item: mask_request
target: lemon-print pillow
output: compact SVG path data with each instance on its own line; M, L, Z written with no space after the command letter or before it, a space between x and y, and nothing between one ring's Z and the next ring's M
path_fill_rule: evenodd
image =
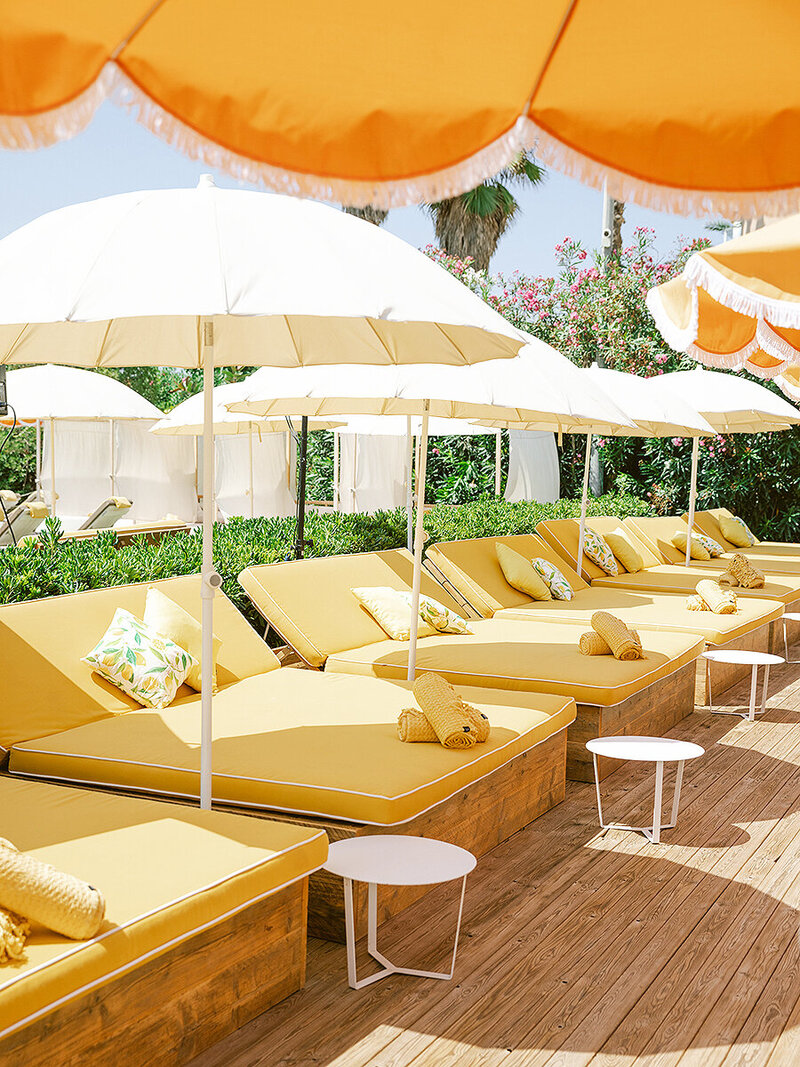
M419 611L420 619L440 633L467 634L472 633L465 619L433 598L424 595L420 597ZM410 602L411 594L408 594Z
M587 528L584 532L584 554L609 576L617 576L619 572L618 564L611 549L602 536Z
M692 534L692 538L700 543L706 550L712 558L718 557L722 556L725 550L721 544L711 537L695 530Z
M536 557L531 560L533 566L536 571L544 580L550 589L551 595L554 599L568 601L572 599L574 594L572 587L562 573L549 561L540 557Z
M733 544L738 547L750 547L758 543L758 540L743 520L736 516L726 516L722 515L719 520L720 528L724 538Z
M191 654L153 629L124 609L117 609L111 624L96 646L82 661L107 680L146 708L161 709L172 703L178 690L197 663Z

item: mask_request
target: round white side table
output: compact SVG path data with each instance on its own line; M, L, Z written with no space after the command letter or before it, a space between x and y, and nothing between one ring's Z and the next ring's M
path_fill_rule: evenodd
M674 828L677 823L678 809L685 761L697 758L705 753L700 745L676 739L632 735L596 738L586 742L586 748L592 752L599 820L603 831L614 829L630 830L642 833L651 843L660 844L661 830ZM597 759L598 755L616 759L655 763L655 792L652 827L646 827L604 822ZM663 776L665 762L677 762L677 773L670 822L666 824L662 823Z
M348 975L349 984L354 989L359 989L394 973L423 977L450 980L454 972L467 875L475 868L477 860L469 851L447 842L414 836L377 834L333 842L324 869L343 878ZM432 972L396 966L380 953L377 944L377 888L379 884L396 886L429 885L458 879L462 880L452 959L449 972ZM359 980L356 969L356 942L353 899L353 881L368 883L368 952L383 967L381 971Z
M763 714L766 707L770 666L785 662L784 658L773 654L746 650L711 650L701 653L706 662L707 706L711 713L737 716L755 722L756 709L757 674L759 666L764 666L764 673L759 714ZM711 662L748 665L752 666L750 699L748 712L727 711L714 709L712 702L711 683Z
M787 663L798 662L797 660L790 660L789 656L788 647L787 622L800 622L800 613L796 612L784 612L783 619L783 633L785 656L785 660Z

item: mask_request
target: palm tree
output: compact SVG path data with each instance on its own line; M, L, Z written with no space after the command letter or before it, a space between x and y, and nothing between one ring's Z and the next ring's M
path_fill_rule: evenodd
M388 211L369 205L362 207L352 207L344 206L344 212L348 213L380 227L383 223L388 215Z
M500 239L517 215L520 206L510 188L514 186L536 186L544 180L545 172L530 153L521 153L513 162L496 176L473 189L456 197L425 205L434 222L435 234L440 247L446 252L461 259L471 258L478 269L487 269Z

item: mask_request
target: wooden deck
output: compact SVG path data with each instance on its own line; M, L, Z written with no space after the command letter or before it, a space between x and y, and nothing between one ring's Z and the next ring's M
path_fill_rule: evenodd
M455 979L450 983L396 976L356 993L347 987L344 946L310 941L306 987L198 1058L197 1067L335 1065L339 1067L421 1065L523 1067L619 1067L632 1064L690 1067L749 1064L792 1067L800 1058L800 664L773 670L770 709L757 723L697 712L677 725L671 735L697 741L706 748L706 757L688 765L678 828L665 833L666 844L651 846L639 835L615 831L598 836L592 785L567 783L567 800L485 856L468 882L464 922ZM445 886L383 928L390 958L416 966L441 967L454 913L454 890ZM635 812L648 823L653 771L642 767L622 767L603 783L608 818L636 822ZM747 682L728 692L729 706L747 702Z

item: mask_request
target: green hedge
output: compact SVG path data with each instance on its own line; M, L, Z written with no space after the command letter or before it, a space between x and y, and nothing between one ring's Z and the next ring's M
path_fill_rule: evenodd
M104 532L91 541L59 540L60 526L50 519L40 537L0 550L0 604L199 572L201 564L201 531L169 535L154 545L139 537L127 545L117 546L114 531ZM256 628L263 631L263 622L248 601L236 578L246 566L290 559L294 537L294 519L234 519L215 527L215 563L223 579L223 589ZM553 504L514 503L492 498L465 505L435 507L424 517L431 544L436 541L529 532L543 519L579 515L579 502L565 499ZM406 515L402 509L370 515L309 514L305 531L314 543L307 555L322 556L397 548L406 544ZM590 501L590 514L649 515L653 511L648 503L629 495L608 495Z

